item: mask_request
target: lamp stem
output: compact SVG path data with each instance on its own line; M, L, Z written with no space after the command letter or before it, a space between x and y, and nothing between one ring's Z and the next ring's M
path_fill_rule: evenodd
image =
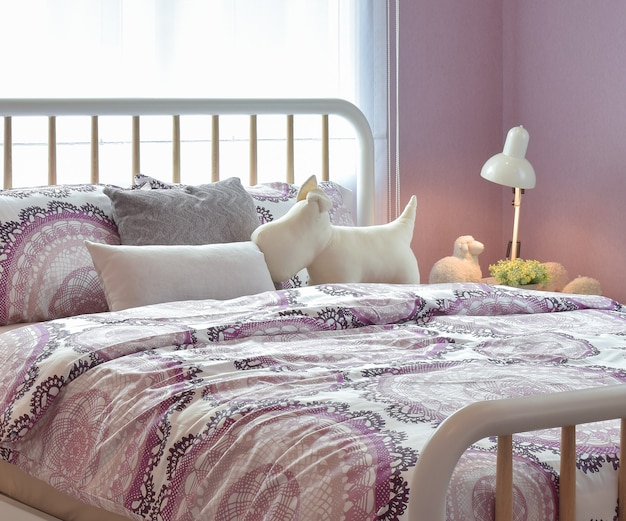
M514 199L513 203L514 209L514 214L513 233L511 249L511 260L515 260L518 256L518 238L519 220L521 201L522 190L516 186L514 189Z

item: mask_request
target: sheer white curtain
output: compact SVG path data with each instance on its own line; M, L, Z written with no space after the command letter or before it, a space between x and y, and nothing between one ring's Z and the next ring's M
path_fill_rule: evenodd
M0 45L3 50L0 97L340 97L356 103L370 120L378 144L379 158L377 189L386 189L387 93L387 0L0 0Z
M347 0L0 0L0 44L4 50L2 62L2 95L6 97L55 96L71 97L82 96L252 96L336 96L354 100L356 87L358 11L370 3Z

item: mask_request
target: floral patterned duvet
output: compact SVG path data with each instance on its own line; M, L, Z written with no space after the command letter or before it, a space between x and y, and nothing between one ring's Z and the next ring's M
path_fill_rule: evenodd
M474 401L622 383L626 381L626 314L621 305L607 298L528 291L479 284L406 286L349 284L318 286L272 292L228 301L187 301L63 319L13 330L0 335L0 457L79 500L140 520L326 520L407 519L409 479L425 442L448 415ZM553 519L558 506L558 430L514 436L516 519ZM618 422L605 422L578 429L579 519L614 519L616 508ZM457 520L492 519L496 440L486 438L466 451L451 482L448 498L448 518Z

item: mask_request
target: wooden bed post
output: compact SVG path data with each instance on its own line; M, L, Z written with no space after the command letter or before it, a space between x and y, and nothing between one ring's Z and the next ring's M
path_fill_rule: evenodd
M212 118L211 163L211 181L214 182L218 181L220 177L220 134L219 115L213 115Z
M513 474L512 451L512 435L502 435L497 438L496 488L495 517L495 521L512 521L513 517Z
M252 186L257 184L258 150L257 115L250 115L250 135L249 142L250 160L249 185Z
M57 185L57 166L56 162L57 152L56 125L56 116L49 116L48 121L48 185Z
M91 116L91 137L90 150L91 172L91 183L95 184L99 182L99 131L98 116Z
M4 151L3 155L4 173L3 188L7 189L12 187L12 121L10 116L4 116Z
M140 116L133 116L132 119L132 170L133 182L134 180L134 175L140 172Z
M617 519L620 521L626 521L626 419L622 418L620 422L619 465L619 473L617 479Z
M325 114L322 117L322 172L321 176L323 181L329 181L330 177L329 172L329 116Z
M287 166L286 177L287 183L294 184L295 182L294 155L294 115L287 115L286 126L286 158Z
M173 168L172 177L174 183L181 183L181 146L180 123L180 116L174 114L173 119L172 153Z
M575 501L576 497L576 426L564 426L561 431L561 456L559 486L559 521L575 521L576 515Z

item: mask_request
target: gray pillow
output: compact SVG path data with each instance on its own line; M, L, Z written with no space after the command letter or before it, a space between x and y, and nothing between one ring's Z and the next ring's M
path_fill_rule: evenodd
M103 191L111 200L113 218L117 225L122 245L194 245L249 241L252 233L259 223L254 202L242 185L238 178L230 178L209 184L185 187L178 190L125 190L108 187Z

